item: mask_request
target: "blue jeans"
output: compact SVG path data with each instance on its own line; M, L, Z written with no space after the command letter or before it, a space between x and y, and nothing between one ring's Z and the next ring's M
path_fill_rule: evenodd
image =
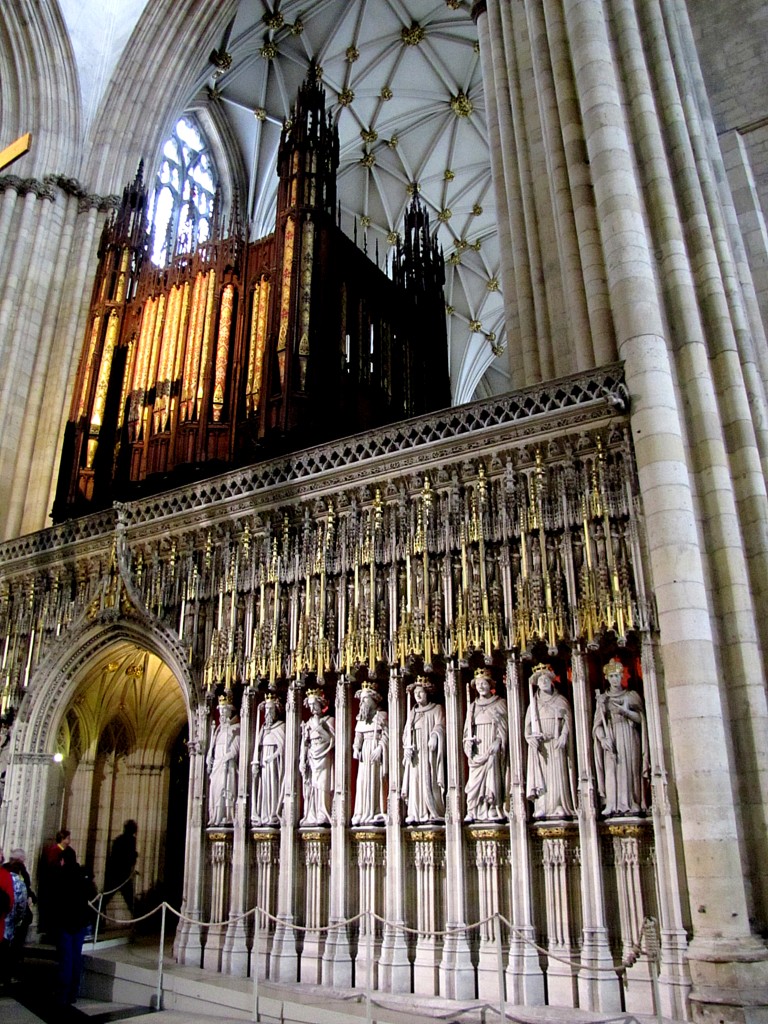
M58 995L59 1001L65 1004L74 1003L78 997L82 968L82 951L85 935L85 927L73 932L62 929L58 932L57 941L58 971Z

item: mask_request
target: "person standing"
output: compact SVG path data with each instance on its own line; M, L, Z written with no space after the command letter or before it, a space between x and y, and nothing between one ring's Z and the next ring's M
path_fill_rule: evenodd
M38 884L39 899L38 920L38 928L41 933L49 934L53 932L54 926L52 919L52 908L58 872L63 865L64 852L69 846L71 842L70 830L62 829L56 833L55 841L44 848L39 861Z
M124 824L122 833L113 842L105 873L105 893L101 909L105 909L115 892L121 892L129 911L133 916L134 908L134 880L135 866L138 856L136 846L137 824L135 820L129 819Z
M23 957L28 930L33 918L30 903L36 903L36 896L31 887L31 880L25 864L25 851L19 847L11 850L10 859L2 866L11 873L14 887L14 909L8 920L12 923L12 931L6 930L6 938L10 943L10 959L9 968L11 977L17 977Z
M75 851L67 846L62 857L62 864L54 879L52 907L52 918L55 932L58 966L56 1000L61 1005L72 1005L78 999L82 970L82 949L90 916L89 899L90 891L89 880L76 858Z
M14 890L12 874L3 867L0 867L0 984L6 985L9 975L10 943L6 937L6 926L13 912L14 902ZM0 864L4 859L4 854L0 848Z

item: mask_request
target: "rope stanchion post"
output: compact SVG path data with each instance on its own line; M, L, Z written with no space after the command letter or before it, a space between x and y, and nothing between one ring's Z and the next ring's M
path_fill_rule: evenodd
M260 944L260 909L256 907L254 915L254 932L251 961L251 967L253 987L253 1008L252 1015L255 1022L259 1022L259 971L258 956Z
M495 936L497 960L498 990L499 988L499 1011L501 1024L506 1024L506 1002L504 968L501 928L502 921L501 916L498 912L495 916Z
M660 995L659 981L661 948L657 925L654 918L646 917L643 923L642 939L649 962L652 988L657 1024L663 1024Z
M158 1011L162 1010L163 970L164 962L165 927L166 923L166 909L167 905L164 901L161 905L161 922L160 937L158 959L158 973L156 993L155 1008Z
M92 943L92 949L95 950L98 938L99 928L102 915L103 898L104 894L100 892L98 895L98 903L96 920L94 928Z
M366 1024L372 1024L372 987L373 983L372 979L373 971L373 928L375 923L370 911L366 911L367 937L367 961L366 984Z

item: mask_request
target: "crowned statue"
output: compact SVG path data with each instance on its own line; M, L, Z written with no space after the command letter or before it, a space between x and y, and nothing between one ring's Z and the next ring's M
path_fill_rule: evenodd
M327 714L328 704L323 690L319 688L308 689L304 704L310 713L309 719L302 723L299 756L299 769L303 782L304 814L299 824L306 826L330 825L334 778L335 721Z
M468 705L464 728L463 744L469 767L469 773L466 788L466 821L501 821L504 817L504 805L507 794L508 740L507 702L498 695L490 667L481 667L476 670L473 682L477 697Z
M239 718L235 712L230 694L224 694L219 699L219 720L212 732L206 760L206 765L209 776L208 803L208 825L234 825L238 782L238 763L240 747L240 729Z
M251 807L251 824L259 826L275 826L279 824L279 815L283 800L285 739L286 735L285 723L280 717L282 706L280 699L270 691L260 706L262 722L257 732L253 759L251 763L252 786Z
M604 666L603 674L609 686L605 692L596 691L596 705L592 731L598 789L606 816L641 814L647 809L643 781L649 774L648 735L643 700L639 693L628 688L626 666L617 658L613 658Z
M352 825L368 825L384 823L386 815L386 801L385 782L388 770L389 733L387 712L378 709L382 699L372 682L366 681L355 695L359 702L359 709L353 739L353 758L358 761L358 767Z
M429 823L443 820L445 813L445 761L446 749L445 714L442 706L431 701L432 684L426 678L420 677L406 688L412 696L403 734L403 759L404 767L401 793L406 803L406 823Z

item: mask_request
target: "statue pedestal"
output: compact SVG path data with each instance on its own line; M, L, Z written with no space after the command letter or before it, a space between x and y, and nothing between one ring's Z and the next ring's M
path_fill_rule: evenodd
M305 880L305 923L307 930L304 935L304 941L301 959L301 981L310 984L323 984L323 954L328 937L327 925L330 853L330 832L326 830L300 832L301 840L304 846L306 875Z
M277 829L254 829L252 834L255 850L255 904L258 909L256 913L263 911L275 915L276 911L280 838ZM254 942L251 952L251 960L250 975L258 968L260 978L271 978L270 957L274 935L275 923L263 913L258 922L258 942ZM256 930L254 921L254 936Z
M413 991L418 994L439 995L439 967L442 957L443 937L436 934L443 926L445 855L444 829L412 829L408 834L412 844L416 881L415 895L417 940L413 968Z
M228 895L232 854L233 830L216 829L208 831L207 837L210 844L211 856L210 919L214 923L209 926L203 956L203 967L209 970L220 971L222 966L222 957L228 924L227 923L229 900Z
M357 847L359 911L363 915L360 919L358 945L355 963L355 983L357 987L370 987L377 990L380 986L379 965L382 958L381 926L374 914L382 915L386 850L384 829L353 831L352 838Z

